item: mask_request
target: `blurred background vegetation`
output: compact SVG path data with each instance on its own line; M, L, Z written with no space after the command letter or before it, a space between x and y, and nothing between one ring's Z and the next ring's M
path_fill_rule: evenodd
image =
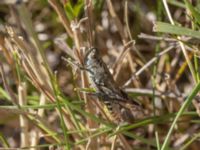
M185 150L198 150L200 145L199 139L200 135L200 129L199 120L200 108L198 92L200 87L199 82L199 54L200 0L104 0L0 0L0 69L1 73L0 80L0 148L5 149L58 149L93 150L97 149L108 150L122 149L127 150ZM147 115L144 120L135 120L134 124L123 124L117 125L109 120L109 113L103 104L95 96L91 96L90 92L94 91L88 81L87 74L77 66L83 66L84 55L89 47L95 47L99 49L102 58L107 65L118 85L134 99L140 103Z

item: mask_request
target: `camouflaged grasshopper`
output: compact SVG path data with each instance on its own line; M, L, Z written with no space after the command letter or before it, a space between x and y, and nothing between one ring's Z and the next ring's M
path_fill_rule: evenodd
M84 60L84 67L87 72L92 85L96 90L96 94L104 103L106 105L112 116L112 121L116 123L125 123L123 122L133 123L135 120L144 118L144 112L142 108L137 102L130 99L127 94L118 87L106 65L100 56L98 49L94 48L90 48L86 53Z

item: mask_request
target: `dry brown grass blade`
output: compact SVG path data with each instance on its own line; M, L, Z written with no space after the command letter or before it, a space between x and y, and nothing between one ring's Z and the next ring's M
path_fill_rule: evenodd
M94 45L94 38L95 36L92 31L93 31L94 27L95 26L91 23L94 21L93 16L93 7L92 0L86 0L85 2L86 6L85 10L86 8L86 14L88 18L87 24L88 26L88 35L89 43L89 47L93 47Z
M29 133L31 138L30 139L30 145L33 147L37 146L39 142L39 139L42 133L41 131L40 133L40 131L36 129L32 129L30 133ZM46 98L44 94L42 93L40 97L39 105L41 106L45 104L46 104ZM43 118L44 118L45 114L45 110L46 109L42 108L37 111L37 115ZM36 150L36 148L32 148L29 150Z
M176 93L172 92L162 92L158 90L153 91L155 92L154 95L157 97L163 98L167 98L176 99L181 101L182 100L186 97L186 94L182 93L181 95L177 95ZM153 92L151 89L145 89L139 88L141 89L135 88L126 88L125 91L128 92L132 93L132 94L147 95L151 95L149 96L153 95Z
M174 48L174 46L171 46L167 48L161 52L157 54L158 55L154 57L149 61L141 68L135 73L133 74L129 80L127 80L123 86L124 87L128 86L131 82L131 80L137 79L138 75L139 75L147 68L151 65L161 56L168 52Z
M166 37L155 36L146 34L145 33L141 33L137 36L140 37L138 38L151 40L162 41L173 42L177 42L177 39L170 38Z
M48 74L46 70L42 64L39 63L42 61L38 60L38 58L33 52L38 50L34 50L33 47L31 47L24 41L18 37L12 28L8 27L7 30L10 36L10 37L15 43L17 45L16 49L20 55L21 52L23 54L22 58L25 57L25 58L31 67L32 68L33 68L32 70L36 76L39 81L44 85L45 85L48 90L51 91L52 91L51 85L50 84L50 80L47 74Z
M47 121L36 114L31 113L29 112L25 112L25 111L21 109L15 108L7 109L9 108L2 108L1 106L0 112L3 113L7 113L12 114L21 115L25 116L28 120L34 124L35 124L36 127L44 133L46 133L42 127L42 126L46 126L45 127L46 129L52 133L52 132L56 133L56 129L55 131L54 129ZM50 141L54 141L55 143L56 139L53 139L51 136L49 139ZM58 137L56 138L60 141L61 141L63 137L56 136ZM41 126L39 125L43 125Z
M29 122L27 118L22 115L19 116L20 123L20 127L22 131L21 134L21 142L20 146L23 147L29 146L29 131L28 133L29 126ZM22 106L27 104L27 93L25 81L24 83L20 83L18 87L18 92L19 98L18 96L19 101L19 105Z
M31 67L28 62L27 63L26 60L22 61L22 65L24 68L26 72L29 76L32 79L30 80L36 88L40 90L40 92L42 92L51 102L55 103L56 101L54 96L52 92L47 89L45 85L41 84L37 79ZM70 117L66 109L64 108L62 108L62 112L63 111L65 115L64 117L67 127L72 130L76 128L75 127L73 123L70 118ZM73 134L73 136L75 136L77 140L80 138L77 134ZM58 111L57 108L56 110Z
M123 45L126 46L127 43L129 43L128 37L127 36L128 34L126 30L124 30L124 28L114 9L113 5L111 1L112 0L106 0L108 7L109 12L116 25L122 40ZM134 71L135 66L133 61L134 59L130 52L128 52L127 55L128 60L130 69L133 73ZM121 68L123 63L122 63L120 64L116 67L116 69L118 72L116 72L116 74L115 78L116 80L118 73L119 75L119 70L121 70L117 68ZM137 81L133 81L134 85L136 86L140 83ZM126 58L121 56L123 54L123 50L119 55L118 58L123 57L121 58Z
M113 71L114 70L113 74L115 74L116 67L119 65L119 62L120 64L130 49L131 45L135 43L135 41L133 40L125 44L121 54L119 55L112 67Z
M71 28L70 29L70 24L69 20L68 20L66 15L64 11L58 2L59 1L53 0L48 0L48 1L50 4L54 9L58 15L60 19L60 20L62 23L65 29L70 37L73 38L73 34Z
M186 60L191 73L193 78L193 82L195 83L197 82L195 76L194 67L189 58L188 54L186 50L186 48L183 42L182 43L182 38L181 36L177 36L177 39L180 41L178 42L180 46ZM169 20L171 24L171 25L175 25L175 23L172 17L170 10L168 6L168 4L166 0L162 0L163 4Z
M66 44L65 39L65 38L58 37L60 38L56 38L54 41L55 44L63 51L68 55L75 60L78 60L77 55L75 55L73 50Z
M127 42L127 36L126 38L127 33L124 33L124 28L122 24L115 11L112 3L111 0L106 0L108 7L109 12L115 23L118 29L118 30L123 42L123 44L126 44Z
M12 34L12 38L16 44L15 49L17 52L19 56L20 59L21 57L21 64L28 75L30 79L30 83L31 81L35 87L41 92L45 94L51 102L55 103L56 101L56 100L52 91L51 86L49 86L50 80L46 75L47 74L43 74L42 69L41 70L37 60L37 59L30 51L30 47L28 46L26 42L18 38L14 32ZM71 120L69 113L64 109L66 108L62 108L62 110L64 113L64 119L65 123L68 128L68 129L73 130L76 128ZM75 139L79 140L80 138L77 133L72 135L73 137L74 135ZM44 81L46 80L47 82ZM58 111L57 108L56 110Z
M34 124L42 123L46 127L53 131L52 127L45 121L47 120L44 120L39 116L35 114L30 113L23 110L17 108L20 108L20 105L18 104L18 100L14 93L9 86L6 80L5 75L2 64L0 62L0 70L1 74L4 84L4 85L10 96L12 101L17 107L16 109L1 108L0 111L8 113L12 113L20 115L22 115L28 119L33 121L34 122L36 123ZM32 118L32 119L29 117L30 115Z
M8 61L9 65L13 66L12 65L14 64L13 59L12 59L10 54L8 50L5 46L5 36L3 36L0 32L0 46L3 51L4 54L7 61Z
M80 20L79 22L73 21L71 26L72 28L73 33L73 37L76 48L75 47L74 52L77 58L78 58L77 62L78 62L82 65L84 64L83 59L84 59L83 54L83 53L80 48L84 46L83 41L80 30L80 24L82 21ZM87 93L82 93L83 98L85 101L85 107L86 111L92 114L96 114L96 107L88 98L86 94ZM87 76L85 72L81 72L80 76L81 78L81 84L82 88L84 88L88 87L89 84L88 83ZM88 144L88 148L95 149L97 149L98 143L97 145L97 140L96 138L92 138ZM97 128L98 126L98 124L94 121L89 118L87 118L87 124L89 128Z

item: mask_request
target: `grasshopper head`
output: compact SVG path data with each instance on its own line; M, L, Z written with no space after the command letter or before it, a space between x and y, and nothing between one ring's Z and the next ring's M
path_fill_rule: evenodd
M96 48L91 48L86 52L85 56L84 61L87 65L87 62L94 61L98 59L99 57L99 50Z

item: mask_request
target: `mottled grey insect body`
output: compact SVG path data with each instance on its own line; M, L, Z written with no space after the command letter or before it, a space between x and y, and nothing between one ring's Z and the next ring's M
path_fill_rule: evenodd
M128 98L126 93L125 93L120 89L119 89L114 80L111 74L106 65L101 58L99 53L98 49L94 48L92 48L86 53L85 58L85 68L87 68L88 74L90 78L92 84L95 88L97 91L97 93L102 94L103 97L107 96L110 98L108 99L113 99L124 100L126 96L126 98Z
M101 58L98 49L94 48L90 48L87 52L85 56L84 63L86 69L92 85L96 90L97 94L98 97L102 100L109 110L114 117L116 123L123 122L133 122L135 119L140 118L144 115L143 111L140 105L136 102L130 99L129 98L127 94L118 87L106 65Z

